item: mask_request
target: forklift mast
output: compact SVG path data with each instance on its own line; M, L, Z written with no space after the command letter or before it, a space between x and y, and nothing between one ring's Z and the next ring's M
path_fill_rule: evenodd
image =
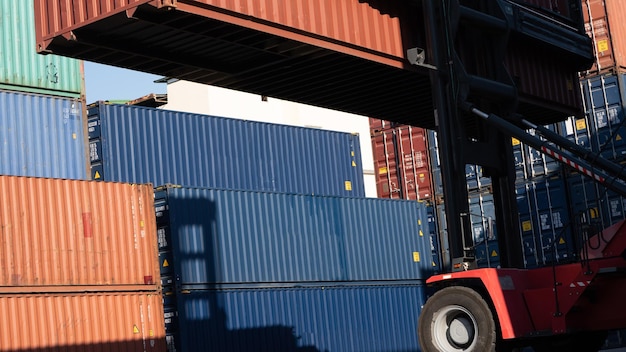
M522 248L515 190L515 175L511 136L568 165L619 193L626 191L626 187L614 180L622 175L621 169L607 161L578 148L566 139L530 122L515 112L518 104L517 88L504 63L507 46L521 40L530 41L545 49L561 54L572 68L582 70L590 66L593 61L591 42L584 32L580 1L569 1L571 12L580 18L577 26L543 15L533 8L508 0L450 0L448 1L423 1L425 17L428 21L431 53L427 53L436 68L431 72L442 176L450 260L444 264L444 271L461 271L475 268L475 261L465 174L465 164L482 165L485 175L491 177L501 266L509 268L523 268ZM535 129L546 141L529 134L527 129ZM598 164L609 173L597 170Z

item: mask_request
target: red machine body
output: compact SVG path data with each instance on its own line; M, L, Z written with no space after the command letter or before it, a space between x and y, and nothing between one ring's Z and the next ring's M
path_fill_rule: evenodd
M470 281L483 286L487 293L498 321L503 339L515 339L546 335L564 334L579 331L599 331L619 328L626 325L626 301L623 296L626 291L626 221L622 221L602 231L589 239L585 244L581 254L582 262L535 269L503 269L487 268L437 275L427 279L429 284L445 286Z

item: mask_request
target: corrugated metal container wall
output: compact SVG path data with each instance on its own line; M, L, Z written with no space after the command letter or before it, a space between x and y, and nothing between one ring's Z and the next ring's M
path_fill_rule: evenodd
M366 198L333 197L214 189L168 188L164 191L156 193L156 208L168 211L156 213L158 217L167 216L166 220L157 219L160 228L169 233L168 243L172 246L176 282L185 285L200 285L216 283L256 283L419 279L429 277L432 266L426 205L420 202Z
M626 76L622 74L617 75L607 74L586 79L580 82L583 88L585 100L585 108L587 116L587 125L590 129L591 141L591 150L599 153L605 158L610 160L621 161L626 157L626 130L624 114L624 104L626 101L626 96L624 93L624 84Z
M0 0L0 54L2 58L0 62L0 88L23 91L27 91L79 98L83 90L83 82L82 65L79 60L53 55L39 55L36 51L34 12L34 1L22 1Z
M0 254L0 293L22 287L37 286L39 291L48 286L95 286L99 290L104 285L156 285L159 279L157 257L156 226L153 211L153 188L149 185L134 185L114 183L6 176L0 176L0 222L4 230Z
M626 9L623 5L623 1L619 0L582 0L585 29L594 42L596 60L594 64L587 74L592 76L609 71L623 71L626 66L626 25L623 24L623 19L626 18Z
M233 119L131 106L98 103L89 110L90 157L92 164L92 178L99 180L140 183L151 183L155 185L176 184L192 187L212 187L297 193L365 197L365 191L358 135L338 132Z
M247 351L258 350L261 345L264 351L419 351L416 331L418 318L425 300L424 286L421 282L380 286L333 286L301 288L246 289L195 291L180 295L178 302L180 329L179 347L183 351Z
M433 198L431 182L430 162L428 156L428 144L426 140L426 130L406 125L394 126L389 122L370 118L370 124L376 174L378 195L381 198L405 199L414 200L427 200Z
M576 243L573 236L569 204L565 180L559 176L554 176L549 178L545 177L517 185L517 200L521 230L522 242L524 249L524 257L528 268L556 263L569 262L576 259Z
M159 293L132 293L72 294L0 295L0 351L130 351L165 352L165 337L161 299Z
M0 164L0 174L10 175L78 179L87 179L87 156L86 151L83 112L83 106L80 99L64 98L0 90Z

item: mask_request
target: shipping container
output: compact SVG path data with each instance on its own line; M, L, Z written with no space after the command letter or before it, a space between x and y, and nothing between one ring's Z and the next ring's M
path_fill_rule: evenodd
M144 107L106 104L101 102L90 106L89 114L90 159L93 179L135 183L151 183L155 185L176 184L192 187L209 187L258 190L310 194L365 197L365 191L359 140L359 136L354 134L179 112Z
M624 74L614 75L608 74L598 76L586 79L581 82L585 99L586 124L590 131L591 141L591 150L598 153L603 157L610 160L619 161L626 159L626 120L624 117L624 105L626 101L626 95L624 92Z
M577 246L572 232L574 227L571 222L569 201L565 179L561 176L554 176L550 177L542 177L517 184L516 192L524 254L526 262L526 267L542 266L557 263L566 263L577 259Z
M326 286L256 289L251 288L192 291L180 295L178 299L178 337L178 351L331 351L420 351L416 332L419 314L426 299L423 282L408 282L402 283L354 285L349 283Z
M423 10L419 3L408 1L362 1L304 0L294 3L271 0L250 1L197 0L159 1L143 0L107 1L98 6L87 1L35 0L38 50L214 85L364 115L427 128L435 128L430 80L426 71L411 65L406 59L407 48L422 48L431 53ZM527 43L513 36L505 53L509 74L518 83L519 111L534 123L547 124L561 120L580 111L575 61L581 61L579 57L566 55L553 49L554 44L538 51L535 42ZM576 23L568 26L553 25L557 28L568 28L575 33L583 27ZM553 6L545 1L543 6Z
M22 1L0 0L0 54L2 58L0 62L0 89L5 89L32 92L76 98L80 98L84 90L83 85L83 70L81 61L56 55L39 55L36 50L34 11L34 1Z
M585 74L593 76L609 72L621 72L626 66L626 27L623 23L623 19L626 15L626 11L621 0L587 0L582 2L585 25L585 29L587 33L592 39L594 43L595 61L594 65Z
M319 196L231 190L167 187L156 193L156 204L159 229L167 236L161 248L163 266L165 254L171 251L173 255L167 265L173 266L177 285L194 287L227 283L257 283L263 285L279 282L309 282L419 279L430 276L432 268L431 253L426 205L420 202L382 199Z
M0 251L0 292L37 292L127 290L134 289L155 290L159 283L156 230L153 202L153 188L149 185L138 185L85 181L7 176L0 176L0 222L3 230Z
M119 293L77 294L24 294L18 295L0 294L0 351L12 352L17 351L42 352L47 351L130 351L165 352L165 336L160 292L117 292Z
M430 173L430 163L428 155L428 144L426 138L426 129L404 125L394 126L390 122L370 118L371 137L374 156L374 167L376 171L376 180L379 198L385 198L415 200L429 200L433 199Z
M88 165L85 129L86 122L83 116L83 105L81 100L77 99L34 94L12 91L0 90L0 153L0 174L9 175L77 179L87 179Z

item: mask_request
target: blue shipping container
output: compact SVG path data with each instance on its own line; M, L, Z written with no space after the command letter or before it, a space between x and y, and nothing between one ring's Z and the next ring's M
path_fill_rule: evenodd
M550 178L540 178L517 185L516 191L522 238L526 259L526 267L540 266L562 262L569 262L575 259L576 245L572 232L572 225L570 221L570 211L564 178L555 176Z
M365 197L365 191L358 135L329 131L169 111L144 107L98 103L89 109L89 130L92 172L92 178L98 180L138 183L151 183L155 185L176 184L192 187L209 187L326 195Z
M421 202L370 198L354 198L304 195L250 191L168 187L156 193L157 228L169 238L159 242L162 266L168 252L174 253L167 265L173 265L177 283L186 287L202 287L216 283L244 283L309 282L419 279L428 277L433 272L426 205Z
M179 328L171 335L177 343L176 351L250 351L301 352L325 351L329 352L406 351L419 351L417 328L418 317L425 300L424 285L419 283L413 283L373 286L326 286L291 288L211 290L187 292L178 296L178 316Z
M83 106L80 99L66 98L0 90L0 137L2 141L0 145L0 174L22 176L75 179L87 179L87 157L85 145L85 129L83 115Z

